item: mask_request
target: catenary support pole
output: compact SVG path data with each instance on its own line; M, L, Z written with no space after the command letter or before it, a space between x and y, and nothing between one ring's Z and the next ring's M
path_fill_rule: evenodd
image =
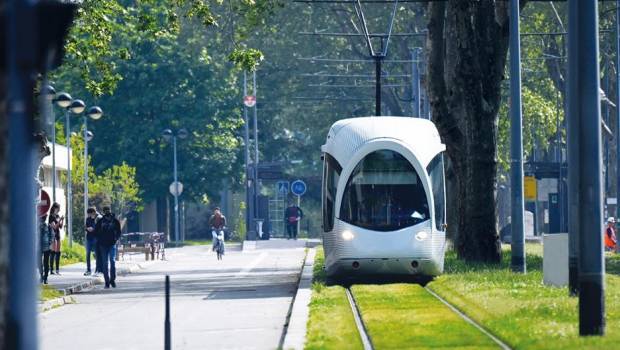
M258 131L257 111L258 103L257 93L256 74L256 70L253 73L253 94L255 97L257 102L255 103L253 112L254 112L253 126L254 130L254 164L253 171L254 169L253 195L254 213L253 217L258 219L259 215L258 201L259 189L258 166L259 162Z
M248 234L251 230L252 214L252 194L250 170L249 132L248 109L244 102L244 152L245 156L246 192L246 239L248 238ZM244 70L243 88L244 96L247 96L247 71Z
M377 55L375 56L376 72L375 76L376 82L376 93L375 100L376 98L375 115L377 116L381 116L381 65L382 57Z
M522 124L521 93L521 73L520 50L519 5L519 0L511 0L510 7L510 89L511 97L510 101L511 127L511 216L512 257L511 262L513 271L526 273L525 248L524 225L523 163Z
M412 99L413 113L413 117L417 118L421 118L421 94L419 63L420 52L418 48L414 48L411 53L413 54L411 58L412 62Z
M55 149L56 141L56 127L55 123L56 123L53 103L52 101L50 109L50 114L52 122L51 135L52 133L52 203L56 203L56 182L57 184L56 175L56 153Z
M8 91L7 95L8 133L9 180L8 187L10 215L9 220L9 232L8 285L1 288L7 288L8 296L8 308L6 312L6 344L0 344L0 348L23 350L37 349L38 345L37 325L38 321L36 308L38 288L35 277L36 271L35 239L36 235L35 201L37 197L35 186L35 153L36 147L33 135L33 118L34 112L33 99L33 86L34 66L32 61L34 57L27 55L28 50L34 50L33 45L29 40L35 39L34 26L24 24L34 19L33 1L19 0L7 1L5 20L7 29L0 34L5 36L7 51L1 53L6 55L8 77L6 82Z
M174 212L175 220L174 224L175 228L175 242L178 243L179 241L179 204L178 200L179 192L178 182L177 161L177 136L176 133L173 137L173 142L174 174L175 191L174 198Z
M72 198L72 176L71 147L71 143L70 145L71 137L70 115L70 111L67 107L66 112L66 134L67 162L67 201L66 218L65 225L66 231L68 238L69 245L71 248L73 239L72 230L72 213L73 209Z
M598 5L596 0L569 0L569 23L574 23L569 32L569 88L575 99L570 106L572 110L570 114L571 134L578 133L577 139L572 138L569 150L576 151L578 159L578 181L579 201L573 213L578 215L577 227L579 240L579 335L603 335L605 331L604 290L602 179L600 104L600 78L598 32ZM574 168L575 164L570 164L570 168ZM573 144L577 140L577 145Z
M616 0L616 72L616 110L615 108L616 116L616 128L615 132L616 152L616 203L616 214L615 212L616 219L620 218L620 67L620 0Z

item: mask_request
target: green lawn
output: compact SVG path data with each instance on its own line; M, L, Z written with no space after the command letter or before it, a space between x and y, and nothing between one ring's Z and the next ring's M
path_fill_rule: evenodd
M355 323L344 288L337 286L325 287L323 268L323 251L321 247L318 247L314 265L314 271L313 292L310 305L310 313L307 331L307 340L305 345L305 349L363 349L355 324Z
M456 306L511 346L518 349L620 349L620 334L616 330L620 329L620 277L608 274L606 280L607 336L583 338L578 337L578 323L577 298L568 297L567 288L558 288L542 285L542 250L541 245L527 245L528 274L522 275L510 272L510 247L505 247L504 257L501 265L466 264L458 260L453 252L449 252L446 257L446 273L435 281L429 284L430 288Z
M373 343L376 349L435 349L439 348L464 349L497 349L497 345L485 335L473 326L465 321L420 286L411 284L393 284L389 285L359 285L352 288L366 326Z
M73 242L71 248L69 248L68 240L64 240L61 244L61 254L60 265L62 266L69 265L81 262L85 262L86 258L86 254L85 247L77 242Z

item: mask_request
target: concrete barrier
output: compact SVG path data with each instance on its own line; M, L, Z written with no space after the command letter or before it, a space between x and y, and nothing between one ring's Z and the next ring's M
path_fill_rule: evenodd
M559 287L563 287L568 285L568 260L569 250L567 233L557 233L555 234L547 234L543 235L543 280L544 284Z

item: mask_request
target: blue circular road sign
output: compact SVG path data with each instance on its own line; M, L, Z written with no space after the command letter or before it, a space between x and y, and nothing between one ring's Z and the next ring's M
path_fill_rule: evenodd
M291 192L296 195L298 196L302 196L306 192L307 188L306 183L301 180L295 180L291 185Z

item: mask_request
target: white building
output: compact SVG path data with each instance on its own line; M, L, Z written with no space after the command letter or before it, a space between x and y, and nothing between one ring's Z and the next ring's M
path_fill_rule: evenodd
M49 195L52 202L58 202L60 205L60 215L65 217L65 225L67 222L67 217L66 176L69 163L67 147L57 144L56 144L54 148L56 173L56 185L53 184L52 173L53 160L52 155L43 158L42 163L42 167L39 176L43 186L42 190L46 191ZM61 236L64 237L66 233L66 228L61 229ZM52 149L53 145L49 143L50 150ZM54 186L55 188L55 200L54 197Z

